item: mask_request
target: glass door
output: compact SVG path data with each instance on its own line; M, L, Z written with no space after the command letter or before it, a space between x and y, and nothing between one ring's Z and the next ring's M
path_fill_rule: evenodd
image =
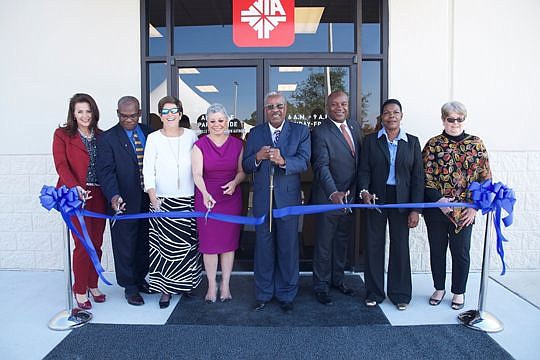
M260 122L258 109L262 109L262 61L222 60L218 61L177 61L176 84L173 84L173 89L183 104L185 114L189 119L189 126L201 136L207 133L206 110L212 103L219 103L225 106L229 114L229 130L232 135L244 140L252 127ZM236 253L235 270L244 270L251 271L254 251L255 237L255 230L253 226L244 226L241 236L239 248ZM252 203L253 196L249 179L242 184L243 207L243 215L251 215Z
M268 86L270 90L276 90L283 94L287 102L287 117L289 121L300 123L312 128L319 125L327 119L326 109L325 105L328 94L333 91L342 90L350 94L350 113L351 119L356 119L355 94L351 93L351 89L356 89L356 68L355 64L342 61L338 62L334 60L324 65L324 59L318 59L316 63L304 60L281 62L269 61L268 68ZM299 225L300 257L301 271L311 271L311 263L313 256L313 251L315 232L315 215L301 216ZM304 204L309 204L313 174L310 167L302 176L302 200ZM359 236L355 236L349 245L349 264L355 264L355 257Z
M252 127L265 121L262 109L265 93L276 90L283 94L288 104L287 120L303 124L311 128L318 125L327 118L325 104L327 94L332 91L343 90L350 94L350 117L356 119L355 95L357 70L352 61L319 59L311 60L232 60L226 59L215 61L176 61L176 84L173 84L173 94L178 96L183 104L188 126L201 136L207 133L205 113L208 106L213 103L220 103L226 107L230 116L229 126L231 134L244 140ZM313 242L315 231L315 220L313 215L300 218L299 228L301 271L310 271L313 252ZM235 270L252 270L255 239L255 229L251 226L244 226L236 259ZM253 194L250 181L246 180L242 186L243 198L243 215L251 215ZM311 167L302 177L302 199L305 204L309 204L311 185L313 177ZM358 254L358 236L351 240L350 264L355 264L354 254ZM152 94L156 104L160 97L166 94Z

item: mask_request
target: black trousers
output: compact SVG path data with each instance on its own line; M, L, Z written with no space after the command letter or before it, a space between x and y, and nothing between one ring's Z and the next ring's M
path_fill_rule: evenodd
M455 294L461 294L465 293L468 277L470 265L470 250L472 230L472 225L466 227L456 234L455 231L455 226L450 220L439 217L433 219L429 216L425 216L425 221L427 226L430 251L430 263L435 290L444 290L446 277L446 257L448 246L450 249L452 264L452 269L451 292Z
M385 243L386 225L388 221L390 238L387 293L389 298L394 304L403 303L409 303L411 299L412 287L409 244L408 211L401 212L397 209L382 209L382 214L374 210L367 210L367 222L366 261L365 280L368 299L381 302L385 299L384 282ZM387 186L386 203L396 203L396 192L394 186Z
M354 221L354 217L353 213L344 214L342 210L339 210L339 214L335 212L323 213L316 217L317 221L313 260L313 286L315 292L329 292L330 286L339 286L343 284L344 276L344 272L347 256L347 250L350 239L353 235Z
M124 287L126 295L131 295L138 292L138 286L145 282L145 278L148 273L149 265L149 224L148 219L137 219L133 220L118 220L111 229L111 237L116 276L117 281L119 286ZM148 212L148 201L144 201L141 207L145 206L140 212Z

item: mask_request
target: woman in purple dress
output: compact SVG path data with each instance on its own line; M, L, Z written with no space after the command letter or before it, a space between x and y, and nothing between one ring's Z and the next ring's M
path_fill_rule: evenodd
M209 209L215 213L235 215L240 215L242 210L242 201L241 190L239 186L245 177L242 167L243 145L242 141L228 134L228 126L229 118L225 108L220 104L212 104L208 109L206 115L209 133L198 140L192 150L192 164L193 176L196 187L195 198L195 210L205 212ZM203 259L208 282L208 289L205 298L206 303L212 303L216 301L218 287L216 281L216 275L218 264L218 255L221 262L222 279L220 287L220 300L224 302L232 300L229 283L234 261L234 252L238 248L241 225L233 224L210 219L198 218L197 222L199 237L199 250L203 255Z

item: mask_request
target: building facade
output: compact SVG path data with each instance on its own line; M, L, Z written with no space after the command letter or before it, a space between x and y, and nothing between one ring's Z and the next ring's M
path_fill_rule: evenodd
M23 0L0 2L0 44L4 50L0 70L0 185L0 269L33 269L54 270L63 268L63 226L59 214L47 213L39 204L38 196L41 186L55 184L57 178L51 154L52 135L55 128L65 121L68 101L75 92L86 92L94 96L100 108L100 127L105 130L116 123L116 100L129 93L142 99L145 122L156 107L157 99L168 93L178 95L184 102L192 127L203 125L202 113L209 102L221 101L246 129L262 120L257 114L266 91L280 89L292 106L291 119L313 126L325 117L324 109L317 109L317 102L307 104L300 90L310 90L308 85L314 82L323 90L316 100L324 99L324 91L340 86L351 94L351 113L367 130L374 126L380 101L388 97L398 98L404 106L403 128L420 137L422 143L442 130L439 106L450 100L459 100L469 108L467 132L481 136L489 150L494 179L514 188L517 196L514 225L503 231L509 240L505 247L509 270L540 269L540 191L533 185L540 182L540 143L535 139L540 127L534 116L534 105L540 94L540 46L536 40L540 27L535 18L540 11L540 3L535 0L523 0L510 4L501 0L388 0L296 2L296 8L319 7L318 20L302 20L308 29L295 29L295 42L290 46L266 47L239 47L234 42L232 24L232 2L159 0L79 1L58 0L49 2ZM411 234L411 259L414 272L430 271L426 229L422 222ZM479 215L473 238L472 268L479 269L481 264L484 219ZM353 269L362 269L362 235L359 227L350 260ZM109 270L114 270L110 241L107 233L102 264ZM310 225L308 217L303 221L302 241L309 259ZM500 262L493 254L492 269L500 269ZM298 24L305 14L299 9L295 14ZM310 179L308 174L305 180L307 197ZM249 187L245 203L249 209ZM248 243L250 229L244 231Z

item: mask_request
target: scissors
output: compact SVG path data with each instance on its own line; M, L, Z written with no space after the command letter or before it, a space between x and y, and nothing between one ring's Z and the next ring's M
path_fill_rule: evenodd
M343 202L344 204L348 204L349 203L348 196L350 193L349 189L345 194L344 199L343 197ZM344 208L344 212L347 213L352 213L352 209L350 208Z
M116 206L115 213L112 218L111 223L111 228L113 228L116 222L118 215L122 214L123 211L120 208L120 203L117 202Z
M82 209L84 209L87 201L89 198L89 191L83 191L82 198L81 197L82 203Z
M205 214L205 224L207 224L208 216L210 212L214 205L213 203L209 206L207 206L207 210Z
M378 200L378 196L377 198L376 194L373 194L373 205L376 205L376 200ZM379 214L382 214L382 212L380 208L376 207L372 209L376 210Z

